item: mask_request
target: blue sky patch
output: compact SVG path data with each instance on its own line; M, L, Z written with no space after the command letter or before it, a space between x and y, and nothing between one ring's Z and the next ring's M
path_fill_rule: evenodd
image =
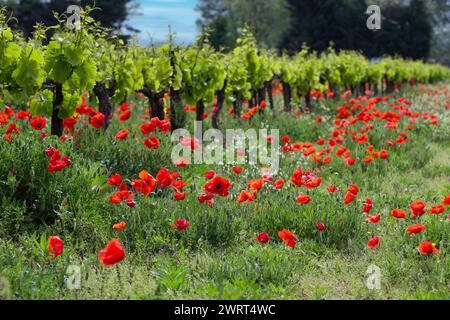
M196 25L196 21L200 16L199 12L194 10L198 0L136 0L141 5L137 13L130 16L127 23L134 28L141 30L139 38L142 43L147 44L151 42L161 42L167 40L169 31L169 24L176 35L176 41L184 43L192 43L198 34L198 30Z

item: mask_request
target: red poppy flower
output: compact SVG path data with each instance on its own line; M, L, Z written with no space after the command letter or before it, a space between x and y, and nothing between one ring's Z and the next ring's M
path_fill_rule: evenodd
M355 164L356 160L357 159L352 158L348 159L345 163L344 162L345 166L353 166Z
M115 138L119 140L125 140L128 136L130 132L128 131L130 130L125 129L120 131L116 134Z
M184 220L178 219L180 220L176 220L176 223L171 225L172 228L176 229L181 231L186 229L190 226L190 222L188 220Z
M425 214L426 213L425 209L426 205L426 203L422 201L413 201L413 203L411 203L409 207L410 209L411 214L415 217L421 216Z
M366 156L363 161L365 164L370 164L372 161L372 156Z
M260 109L265 109L267 105L267 104L265 100L262 100L260 104Z
M127 102L126 102L122 103L122 104L119 110L117 111L120 112L124 112L130 109L129 108L129 107Z
M316 153L316 149L313 147L309 147L311 148L307 148L303 153L304 156L307 157L315 154Z
M2 135L2 138L7 141L10 142L11 142L12 138L11 134L6 134L6 133Z
M255 240L259 241L261 243L265 244L269 242L270 238L268 234L264 232L260 233L257 237L256 235Z
M395 209L391 211L391 215L396 218L399 219L405 219L407 217L407 213L403 210L399 209Z
M422 233L425 229L426 231L426 227L420 224L416 224L416 225L409 226L407 229L407 233L410 234L417 234Z
M345 205L352 203L355 199L355 194L349 191L346 194L345 198L344 199L344 204L347 204Z
M115 192L117 193L111 195L109 199L110 203L114 204L118 204L125 200L126 202L132 201L133 193L127 190L122 190L118 192Z
M210 171L204 174L204 175L206 179L210 180L214 178L215 174L215 173L214 171Z
M274 187L279 190L282 189L285 183L285 181L281 179L277 180L276 180L274 184Z
M324 231L325 227L325 226L323 223L319 223L316 225L316 229L320 232Z
M185 199L186 197L186 193L182 192L176 192L174 195L174 199L177 201L181 201Z
M291 138L288 136L283 136L281 139L281 141L285 143L289 143L291 142Z
M329 193L333 193L339 190L339 188L335 186L329 186L327 189Z
M161 132L166 134L170 132L171 130L171 125L169 121L166 120L162 120L159 129Z
M45 150L45 154L49 157L52 157L56 150L52 147L51 146L49 147Z
M318 188L321 184L323 180L320 176L319 178L307 178L306 183L307 184L305 184L308 189L313 189Z
M199 195L198 199L200 204L202 204L206 202L208 202L208 203L213 200L214 196L214 194L210 193L205 193L207 194L203 194Z
M107 184L110 185L117 186L117 187L121 186L122 182L122 178L120 174L114 174L107 180Z
M154 123L150 122L151 123L147 123L140 126L141 132L143 135L147 135L153 133L156 129L156 125Z
M55 258L63 253L64 244L62 240L59 237L55 236L50 236L48 242L48 251L51 256L55 259Z
M180 167L185 167L189 165L190 164L189 161L188 161L182 157L181 158L175 161L174 164L175 166Z
M381 214L377 214L376 216L369 216L367 220L368 222L376 224L377 223L381 220Z
M450 207L450 193L443 199L442 204L445 205L449 205Z
M130 110L127 110L119 116L119 121L122 122L129 120L131 116L131 114Z
M220 177L214 177L210 182L205 185L205 191L209 193L215 194L220 196L225 197L229 195L229 189L232 185L231 184L227 179Z
M430 214L440 214L444 212L445 211L445 207L442 205L439 205L431 207L430 212Z
M358 185L357 187L355 184L351 184L353 185L350 185L348 191L355 195L355 196L358 195L359 191Z
M159 147L159 140L155 137L150 137L144 141L144 143L147 148L157 150Z
M69 157L66 156L62 158L59 150L55 150L51 157L50 161L48 165L48 170L52 172L56 172L61 171L65 168L71 165L72 163Z
M176 180L178 181L173 181L171 185L175 190L179 191L183 190L186 186L186 183L182 180Z
M237 200L238 203L242 203L246 202L249 203L255 201L257 198L256 191L254 191L254 190L250 192L243 190L239 196Z
M67 118L63 120L63 125L65 129L66 130L68 131L73 129L77 122L78 116L77 117L73 117Z
M13 134L11 133L18 134L21 130L21 128L17 128L17 125L15 123L11 123L8 127L6 131L6 134Z
M403 137L399 136L396 140L397 145L403 145L406 141Z
M158 173L156 176L156 180L158 181L158 187L163 189L169 187L171 184L172 186L173 179L172 175L170 173L166 168L162 168Z
M322 161L323 166L324 165L327 165L331 163L333 159L334 158L330 155L326 156L325 156Z
M142 194L146 196L153 192L157 184L157 180L152 176L145 170L143 170L139 175L139 179L134 179L131 185L137 191Z
M243 170L242 168L238 166L234 166L233 169L233 171L237 174L241 174Z
M297 198L297 202L301 204L307 204L311 202L312 200L312 198L308 196L303 194L302 192Z
M371 239L368 242L368 244L369 248L375 249L374 248L378 247L379 244L381 240L379 237L375 237Z
M38 117L31 119L31 120L30 124L32 128L39 131L46 128L46 118L44 117Z
M283 240L285 244L292 248L294 248L296 245L296 241L297 237L286 229L284 229L278 233L278 236Z
M325 143L325 139L319 139L321 140L317 140L316 143L319 145L323 145Z
M96 113L91 119L90 123L94 128L99 129L103 127L105 123L105 117L103 114L99 113Z
M373 203L372 199L368 198L365 201L364 205L363 210L364 213L369 214L371 210L373 207Z
M112 204L119 204L122 200L118 194L116 193L111 195L110 194L109 201Z
M109 242L105 248L101 250L99 254L99 258L100 262L104 264L107 267L114 265L124 260L125 256L125 252L118 239L114 239Z
M69 140L69 136L67 135L63 135L60 137L60 140L63 144L68 138Z
M119 222L118 224L114 224L113 227L113 229L118 230L124 230L126 228L127 224L123 221Z
M28 111L24 111L22 110L20 111L16 114L15 119L18 119L25 120L29 119L30 115L30 112Z
M439 254L439 250L435 248L435 245L431 242L423 242L419 245L418 249L421 255L438 254Z
M265 183L264 179L254 179L256 180L252 180L248 182L247 181L247 185L250 189L258 192L259 191L262 189Z
M364 144L368 142L369 140L369 138L367 134L364 134L356 138L356 141L360 144Z

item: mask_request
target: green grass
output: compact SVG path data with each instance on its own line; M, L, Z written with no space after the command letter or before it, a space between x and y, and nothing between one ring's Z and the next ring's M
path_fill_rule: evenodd
M0 141L0 298L11 299L449 299L450 272L448 211L440 216L426 215L419 221L428 227L423 234L411 236L406 234L406 227L414 223L411 219L399 222L389 216L390 209L406 208L414 200L424 200L429 206L438 204L450 190L450 118L448 112L441 109L435 113L440 115L441 126L432 126L421 120L410 133L406 128L409 122L402 119L397 132L387 131L381 121L372 122L376 128L368 133L376 149L382 149L386 140L395 139L399 131L407 132L411 139L409 143L389 150L389 161L376 160L368 166L360 163L347 168L339 158L321 168L322 186L313 192L287 184L281 192L266 186L258 195L258 200L249 204L237 204L236 198L248 180L260 177L259 168L246 166L242 176L233 174L230 167L194 166L175 168L170 164L171 138L158 133L162 146L156 151L150 151L143 146L138 124L143 123L137 111L133 113L133 122L122 124L113 119L113 126L104 134L86 126L79 126L75 141L63 144L47 138L43 143L37 133L26 128L11 144ZM172 191L161 191L150 197L136 196L137 207L116 206L107 202L112 190L104 185L110 174L119 173L128 179L136 178L143 168L155 175L161 166L177 171L188 184L186 200L179 202L172 201ZM328 103L315 111L323 115L325 123L317 124L314 120L318 114L306 115L299 118L269 110L255 117L250 123L222 116L224 128L269 126L281 130L282 135L288 134L296 141L307 142L329 137L332 131L330 124L335 115ZM215 206L199 205L197 198L206 182L202 174L211 169L233 182L232 194L227 198L216 198ZM98 253L109 240L118 237L127 252L126 260L114 267L105 269L98 261ZM57 146L64 155L71 155L73 166L58 173L47 173L48 158L42 152L50 145ZM279 177L287 181L297 167L312 170L317 166L297 153L289 156L283 155ZM333 183L345 190L350 183L356 183L362 190L353 204L344 207L341 196L329 194L325 188ZM363 199L371 197L376 205L371 213L382 213L382 221L377 225L367 224L361 211ZM429 97L410 91L404 94L414 102L413 111L431 111L436 104ZM64 254L53 260L48 255L46 242L49 235L59 235L65 242ZM381 290L370 290L365 286L366 270L373 264L381 268ZM69 265L79 265L82 271L81 289L69 290L65 285ZM295 249L288 248L276 236L284 227L298 235L299 243ZM417 250L418 243L427 240L434 241L441 252L438 256L420 256ZM113 140L114 135L122 128L128 128L141 140L139 144L130 137L124 142ZM363 158L366 146L359 146L347 136L345 143L355 158ZM181 233L169 227L178 218L189 219L192 227ZM301 191L311 195L314 201L304 207L294 201ZM266 246L258 243L252 238L263 231L269 233L272 239ZM367 242L375 234L382 238L381 246L374 250L367 249ZM110 226L124 219L128 225L125 231L114 231ZM317 232L315 225L321 221L327 226L323 233ZM446 99L440 95L440 106Z

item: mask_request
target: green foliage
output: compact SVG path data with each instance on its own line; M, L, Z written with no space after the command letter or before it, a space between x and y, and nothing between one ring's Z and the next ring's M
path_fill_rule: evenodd
M118 53L118 62L115 66L114 73L115 79L115 83L114 87L116 91L115 99L119 101L123 100L127 94L143 88L144 84L143 72L144 68L143 59L142 61L143 50L139 47L131 44L127 50L120 50Z
M314 192L314 201L307 206L291 205L302 190L288 183L281 192L266 185L254 203L237 204L235 196L246 187L246 181L261 175L257 167L245 166L243 174L235 175L229 166L205 166L177 168L168 163L171 147L169 137L156 133L162 144L158 150L150 150L133 139L139 137L140 116L146 108L143 101L130 100L136 104L130 123L136 124L127 141L113 141L114 134L123 128L123 123L113 120L110 130L104 134L80 124L75 138L62 143L55 138L42 138L22 120L14 121L24 130L10 143L0 140L0 265L0 279L7 279L10 290L5 297L15 299L185 299L189 298L246 299L332 299L336 298L363 299L413 298L418 299L444 299L448 297L448 224L445 217L426 215L420 219L428 228L423 235L406 236L405 229L414 220L396 221L388 215L393 207L407 208L412 199L421 199L430 204L439 202L446 190L448 139L448 126L432 127L420 122L412 132L406 130L407 121L400 121L398 130L408 132L412 142L389 151L389 161L369 166L357 165L350 168L337 162L322 168L319 175L324 178L323 185ZM108 200L113 189L105 184L110 174L121 173L127 184L145 168L154 176L162 166L179 173L188 184L186 200L179 202L173 201L173 190L160 190L149 197L136 195L136 208L110 204ZM328 130L313 120L319 113L296 118L289 114L276 117L264 113L255 115L255 122L242 124L232 117L225 118L225 128L264 128L268 122L297 141L315 141L329 134ZM207 181L202 174L210 169L234 182L229 198L217 198L213 207L199 204L197 197ZM127 253L126 260L114 268L103 268L98 266L98 252L111 238L119 238ZM49 160L43 150L51 145L72 158L73 164L62 172L49 173L46 168ZM289 155L282 155L279 177L287 181L296 167L314 170L315 165ZM327 186L336 185L344 189L351 183L357 184L361 190L358 200L345 208L342 204L342 194L328 194ZM375 293L368 290L363 282L370 264L377 264L383 271L383 288ZM365 224L360 201L371 196L383 218L378 225ZM67 266L73 264L81 266L83 276L80 290L69 290L64 282ZM378 147L396 136L396 132L387 132L382 122L376 122L370 135L372 144ZM53 261L47 254L47 240L50 235L59 235L65 242L64 254ZM440 256L422 257L417 254L417 244L423 240L435 240L441 251ZM295 249L287 248L277 237L277 232L286 227L298 236L299 243ZM364 157L365 149L348 137L344 143L358 159ZM179 218L189 219L191 227L183 232L171 229L169 225ZM383 242L377 250L367 250L365 243L374 234L382 236ZM264 246L253 239L262 230L271 234L271 241ZM418 97L415 111L422 113L433 106L432 102L422 106ZM123 220L128 224L124 231L112 230L111 225ZM319 233L315 227L319 221L326 225L325 232ZM325 121L331 121L331 114L321 113ZM410 93L404 95L412 101L417 93ZM332 102L335 109L341 102Z
M214 49L206 43L201 43L199 47L192 47L186 50L183 55L180 66L183 76L182 80L183 86L183 97L186 102L192 104L202 101L209 103L213 101L216 91L223 88L226 74L224 67L220 59L220 55L214 52Z
M96 229L95 225L102 220L99 208L92 210L97 202L99 186L103 183L105 172L98 164L81 159L72 152L70 142L63 143L57 142L57 138L47 138L43 140L36 131L28 131L22 139L16 139L9 144L0 142L0 156L2 160L0 164L0 207L3 213L0 225L0 233L13 238L26 231L34 230L43 224L52 224L56 221L63 221L66 227L65 232L81 233L87 231L78 228L89 225ZM49 145L59 149L63 155L69 155L74 163L72 167L66 168L64 172L48 172L47 167L50 159L44 152ZM77 189L90 192L73 192Z

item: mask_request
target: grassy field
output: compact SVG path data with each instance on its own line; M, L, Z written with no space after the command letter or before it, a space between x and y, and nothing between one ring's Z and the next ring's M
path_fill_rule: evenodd
M273 181L264 185L253 202L237 203L241 191L249 189L247 181L262 178L261 167L241 165L243 172L236 175L231 166L195 165L176 167L169 160L173 146L169 134L155 133L160 143L158 150L147 149L140 129L147 106L143 99L130 102L131 119L120 123L117 112L106 134L92 127L86 116L80 116L74 132L64 143L53 137L42 138L37 130L31 129L28 120L15 120L11 114L10 121L23 129L17 134L12 133L11 142L0 140L0 299L450 299L449 206L442 214L429 214L430 208L441 204L450 191L450 147L449 84L442 84L431 87L407 87L403 92L390 95L389 100L372 103L366 98L345 102L340 99L315 101L313 111L296 116L267 108L249 120L237 119L224 112L221 117L223 128L274 128L293 142L312 143L317 151L330 148L331 163L313 162L301 152L282 152L280 171ZM162 167L179 173L186 184L184 201L174 201L174 188L158 188L147 197L137 192L134 196L135 206L110 203L109 198L119 189L106 183L111 174L120 174L128 187L143 169L155 176ZM200 203L198 199L208 181L203 175L210 170L233 183L228 197L215 196L213 204ZM108 269L99 262L99 252L113 238L118 238L126 251L126 259ZM304 171L318 169L317 176L323 179L319 187L311 189L294 185L289 181L298 167ZM47 169L49 158L44 151L50 146L59 149L62 155L69 155L73 164L60 172L51 172ZM373 264L381 269L381 289L371 290L366 286L367 270ZM54 260L48 252L49 236L59 236L64 242L64 253ZM349 126L336 127L337 106L349 105ZM408 207L415 200L426 202L426 213L414 220ZM79 266L82 280L78 289L72 291L67 284L73 274L69 266ZM295 248L288 247L277 235L284 228L298 236ZM420 242L432 241L440 253L423 255L418 252ZM378 223L368 222L363 207L367 198L374 200L370 216L382 215ZM352 204L343 204L347 189L353 184L360 190ZM329 139L339 139L352 154L339 157L336 153L340 144L330 147ZM183 232L170 227L178 219L190 220L190 226ZM398 116L398 127L388 130L386 111ZM427 229L419 234L407 234L407 227L420 223ZM303 205L295 201L301 192L313 198L310 203ZM407 212L407 219L396 219L390 214L396 208ZM124 128L131 132L126 140L116 140L115 135ZM265 245L254 239L262 231L271 237ZM368 241L376 236L382 240L376 248L368 248ZM369 141L361 143L351 138L363 135L366 128ZM280 191L273 187L273 182L282 178L286 183ZM124 231L111 227L121 221L127 222ZM384 149L388 151L387 160L375 155ZM188 129L193 127L194 113L188 115ZM357 161L353 166L344 165L350 157ZM337 186L341 191L329 193L329 186ZM0 126L0 134L5 134L7 124ZM363 161L368 155L373 155L370 164ZM319 222L325 226L322 232L317 229ZM437 115L437 125L431 115ZM392 139L393 146L386 145Z

